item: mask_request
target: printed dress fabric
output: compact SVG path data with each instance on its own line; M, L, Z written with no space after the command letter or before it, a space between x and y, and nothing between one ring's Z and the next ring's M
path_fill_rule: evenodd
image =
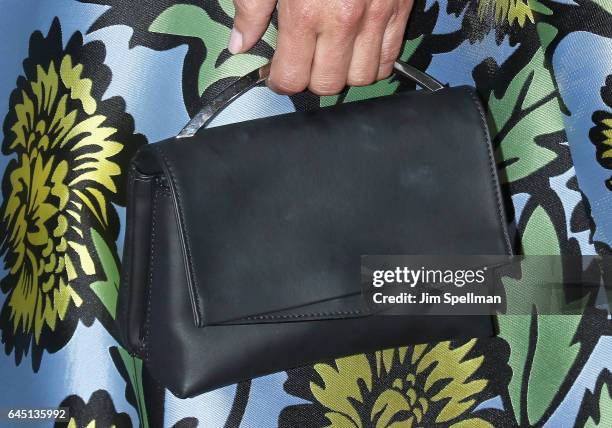
M231 56L226 49L234 10L231 0L151 0L135 2L120 0L2 0L0 18L0 115L3 121L1 166L0 249L2 260L0 304L0 409L70 407L69 427L356 427L413 427L612 426L612 336L607 306L586 305L582 315L542 315L535 304L531 316L499 316L500 334L496 338L425 344L356 355L269 375L181 401L156 384L141 363L118 346L113 330L125 217L125 188L127 160L139 147L174 135L204 102L238 77L265 63L273 53L277 31L274 23L248 54ZM451 85L473 84L489 108L491 128L516 244L525 255L609 254L612 241L612 0L416 0L400 58ZM328 106L415 88L391 78L371 86L349 89L338 96L320 97L309 94L282 97L265 88L254 88L218 117L211 126L289 112Z

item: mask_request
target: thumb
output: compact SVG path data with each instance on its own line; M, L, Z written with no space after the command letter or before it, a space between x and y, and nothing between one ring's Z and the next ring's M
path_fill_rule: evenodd
M228 50L233 54L244 52L251 48L261 37L268 27L272 13L276 4L276 0L234 0L235 9L234 26L231 32L230 39L228 45Z

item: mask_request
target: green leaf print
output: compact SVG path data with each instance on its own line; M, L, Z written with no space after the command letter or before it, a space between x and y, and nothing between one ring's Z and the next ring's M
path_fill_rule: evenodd
M137 410L140 417L142 428L148 428L149 426L145 403L142 377L143 369L143 364L141 360L130 355L127 351L120 347L117 349L128 375L137 403Z
M608 0L594 0L592 1L601 7L601 8L610 14L612 14L612 1Z
M96 281L90 284L91 288L103 304L113 319L116 317L116 307L120 276L118 266L111 250L102 237L96 230L92 228L90 233L105 276L107 280L103 280Z
M198 89L200 96L213 83L224 78L241 76L265 64L268 60L264 57L247 53L229 56L222 62L218 64L221 54L226 50L231 30L224 25L213 20L203 8L194 5L178 4L165 9L151 24L148 31L186 37L192 37L200 39L207 50L199 70L198 83ZM277 29L271 24L262 38L272 47L275 47ZM219 2L226 13L232 17L234 12L232 2L226 0Z
M534 304L534 315L500 315L498 319L500 327L500 336L510 344L510 354L509 363L513 372L508 388L509 396L517 421L521 426L538 422L543 416L559 390L576 359L581 345L573 340L581 319L581 315L535 315L542 310ZM537 207L533 212L525 227L522 241L524 255L560 255L560 247L554 226L549 216L542 207ZM521 267L523 279L519 280L504 278L504 284L508 297L508 306L511 307L513 299L529 300L529 294L534 292L536 274L541 268L538 264L538 257L526 259ZM561 276L551 280L562 281ZM561 269L554 269L560 275Z
M553 134L565 130L556 89L549 70L545 66L544 52L547 46L541 46L531 60L512 80L501 98L497 98L493 92L490 96L488 102L496 133L495 141L499 144L497 149L499 157L504 160L506 179L511 182L525 178L552 162L557 156L552 150L539 146L536 142L536 137Z
M593 416L589 417L584 426L586 428L608 427L612 426L612 398L610 385L602 382L601 388L597 391L599 396L598 411L599 412L597 422Z

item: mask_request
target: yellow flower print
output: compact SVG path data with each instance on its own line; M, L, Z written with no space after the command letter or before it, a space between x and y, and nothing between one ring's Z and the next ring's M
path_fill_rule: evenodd
M24 63L25 76L21 76L11 97L9 113L4 122L3 154L12 157L5 172L3 189L4 199L0 212L1 251L8 272L0 284L3 292L8 294L0 316L0 326L7 353L15 349L18 364L31 343L33 367L38 368L43 348L53 352L62 347L71 336L79 319L91 324L97 315L91 303L86 310L82 307L92 300L88 284L99 279L100 269L96 267L96 254L89 232L92 227L108 240L113 249L119 226L113 203L121 204L124 197L121 187L128 158L144 140L143 136L133 135L132 121L117 98L100 101L109 80L105 78L99 85L88 76L93 66L88 61L103 61L105 48L98 42L83 45L81 33L76 33L63 49L59 22L56 18L46 39L38 31L31 36L30 57ZM111 72L102 64L95 64L96 77ZM114 123L121 118L125 123Z
M72 300L79 307L83 301L65 281L64 274L69 259L67 238L68 224L65 212L69 191L64 181L67 173L67 162L63 161L54 166L51 158L47 163L35 148L31 154L25 153L21 154L18 166L10 174L11 191L3 219L12 232L8 240L9 245L16 257L10 268L9 274L17 276L16 283L7 303L13 315L13 334L19 327L23 331L34 330L36 343L40 340L40 336L44 323L54 329L57 318L63 319ZM46 293L52 293L51 298L47 300ZM57 203L52 203L53 198Z
M480 20L488 19L493 20L499 25L508 23L511 26L516 24L523 28L527 22L534 23L534 14L528 0L479 0L477 7L477 15Z
M499 45L508 36L512 45L520 41L524 31L532 31L527 28L534 25L539 14L548 15L552 11L538 0L448 0L447 11L457 16L463 15L462 23L464 31L471 42L483 40L491 31L495 32L496 40Z
M338 359L329 363L315 364L308 374L289 372L289 379L285 387L288 392L308 400L313 404L297 406L281 415L281 427L296 426L308 420L315 421L316 426L340 428L403 428L427 426L462 427L494 427L491 423L478 414L472 413L476 405L492 393L487 390L489 382L482 372L486 357L479 351L477 338L457 345L447 341L434 344L409 346L381 351L369 354L360 354ZM309 379L307 386L303 385L303 378Z

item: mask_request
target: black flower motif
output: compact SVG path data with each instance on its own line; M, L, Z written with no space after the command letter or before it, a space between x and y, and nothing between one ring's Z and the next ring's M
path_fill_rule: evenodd
M111 72L104 64L105 48L101 42L83 43L82 34L74 33L64 49L62 42L60 22L56 17L46 38L39 32L33 33L30 39L29 57L24 61L24 75L17 78L17 86L10 96L9 111L4 121L2 151L6 155L12 157L5 171L2 188L4 199L0 209L0 251L8 272L0 282L1 290L8 295L0 313L0 327L7 354L14 350L17 365L31 346L33 368L38 370L44 349L53 352L64 346L72 335L79 319L89 325L100 316L106 316L89 286L95 281L106 279L101 267L92 235L94 230L116 254L115 243L119 229L119 222L114 205L125 204L124 184L127 160L145 140L143 136L134 134L133 119L125 111L124 101L118 97L101 100L110 82Z
M103 390L97 390L91 396L87 403L80 397L76 395L67 396L58 407L68 407L69 418L68 422L56 422L54 426L57 428L132 428L132 423L130 417L125 413L117 413L111 397L107 391Z

